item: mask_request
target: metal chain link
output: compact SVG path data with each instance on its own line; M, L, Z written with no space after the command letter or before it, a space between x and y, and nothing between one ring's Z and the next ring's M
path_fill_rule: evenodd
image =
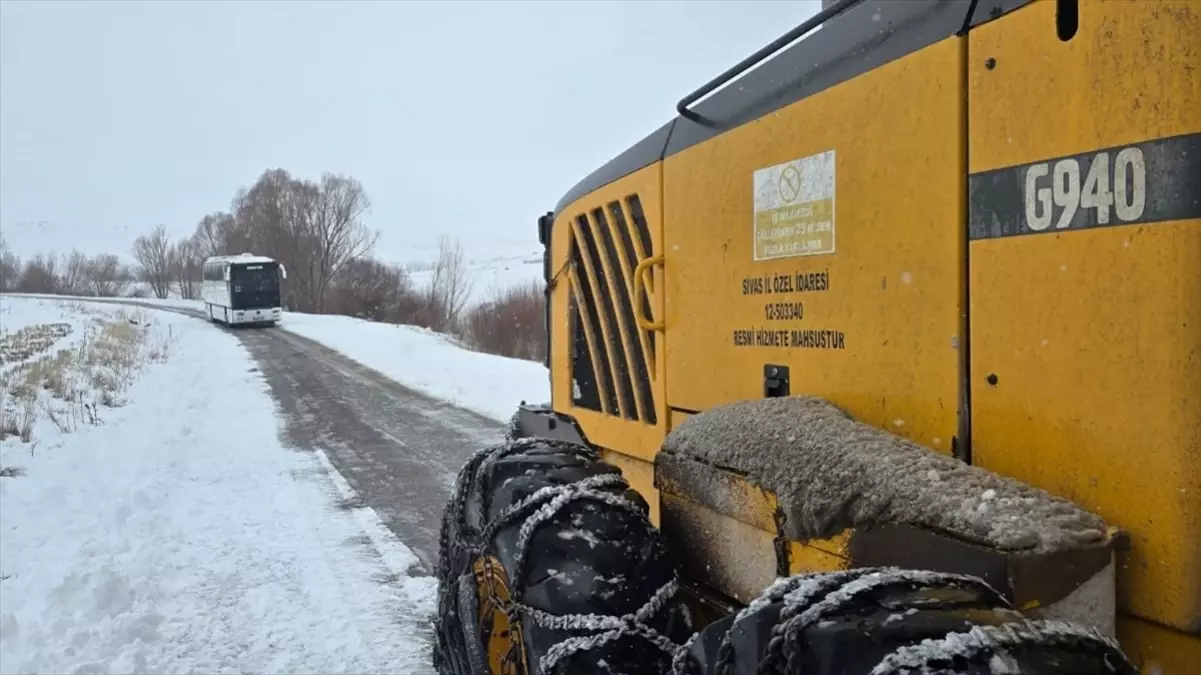
M944 585L957 588L971 589L986 594L994 604L1008 605L1004 598L982 579L966 575L891 568L874 568L866 570L854 570L859 574L816 602L807 599L803 611L797 611L795 601L789 606L794 607L786 620L781 616L781 621L776 627L782 637L782 648L787 651L786 666L789 671L796 668L801 657L799 634L810 626L821 620L844 611L847 605L867 594L887 587ZM790 603L790 598L785 597L786 606Z
M903 646L888 655L871 671L870 675L909 675L942 671L931 671L932 663L959 658L974 660L1018 648L1031 647L1070 647L1095 650L1103 655L1112 672L1136 672L1116 641L1091 628L1087 628L1057 620L1030 620L993 626L977 625L967 631L949 634L941 639L928 639L916 645Z
M460 472L451 501L453 518L461 536L469 539L469 546L475 555L483 554L500 528L520 520L513 574L510 583L510 598L508 602L491 594L488 600L504 610L513 625L523 613L537 624L548 629L592 631L592 635L569 637L551 646L539 661L539 673L545 673L571 654L596 648L624 637L641 638L658 647L669 656L677 654L681 647L646 623L666 605L679 589L678 579L674 577L658 589L647 602L634 613L621 616L590 614L554 614L528 606L522 602L524 588L520 581L523 576L530 543L537 528L549 521L567 504L582 499L603 503L645 517L646 513L629 500L604 488L628 488L628 483L620 473L600 474L569 483L543 487L516 503L509 506L487 523L479 533L469 537L467 518L468 500L473 488L479 493L486 466L505 457L537 446L575 453L589 459L599 459L599 455L592 449L572 443L546 439L518 438L517 416L513 415L506 432L506 443L481 449L471 457ZM439 562L439 569L450 570L445 555L449 548L449 528L444 526L440 544L443 554Z
M878 571L878 568L859 568L857 569L794 577L795 583L786 584L778 599L785 604L776 623L773 627L768 645L758 666L757 672L766 675L776 672L781 669L778 663L783 657L787 636L785 631L789 620L809 608L814 602L822 600L831 592L867 574ZM719 664L719 673L729 675L729 660ZM728 644L732 629L723 639L723 645ZM724 654L727 658L732 660L732 648ZM719 659L723 656L719 652Z

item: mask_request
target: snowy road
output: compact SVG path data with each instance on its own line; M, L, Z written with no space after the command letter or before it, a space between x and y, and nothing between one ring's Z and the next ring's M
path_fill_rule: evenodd
M287 444L298 448L322 449L365 505L375 510L387 527L419 556L427 573L432 573L436 559L440 513L460 465L477 449L503 439L503 428L496 422L421 395L313 341L278 328L266 330L233 330L258 364L285 415Z
M224 330L240 339L265 377L285 419L287 444L303 450L322 450L357 495L347 506L359 503L371 507L390 530L418 556L427 575L435 569L440 513L460 465L479 447L503 440L504 427L495 421L415 391L312 340L280 328ZM203 319L201 312L127 300L91 300L144 307Z

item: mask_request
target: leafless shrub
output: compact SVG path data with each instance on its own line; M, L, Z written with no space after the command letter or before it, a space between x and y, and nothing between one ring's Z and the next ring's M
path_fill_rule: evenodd
M375 321L403 323L409 320L421 304L420 300L407 273L401 267L384 263L365 256L346 264L333 278L327 290L326 310L331 313L345 315Z
M168 325L166 334L151 339L146 349L147 357L150 362L157 363L163 363L168 359L170 352L170 347L173 342L175 337L172 328Z
M69 254L63 256L63 271L60 284L61 293L69 295L80 295L90 293L87 282L88 264L88 257L80 251L74 250Z
M100 297L118 297L124 295L133 281L133 274L120 261L116 255L110 254L101 254L89 260L86 270L85 276L93 294Z
M167 343L173 336L170 332L163 342L150 341L151 333L145 312L139 310L132 313L120 312L102 322L101 327L85 347L81 348L81 363L87 368L91 388L98 393L100 404L110 408L124 405L123 393L133 382L145 364L167 358Z
M182 298L187 299L197 299L200 294L200 280L203 261L203 257L200 253L200 247L197 242L198 236L177 241L170 249L170 260L172 275Z
M54 397L61 399L65 399L69 397L68 373L65 372L69 359L57 362L54 367L47 371L42 381L42 385L45 389L49 390Z
M59 258L55 253L40 253L14 269L19 270L14 274L6 268L0 270L6 276L0 289L28 293L101 296L106 297L117 297L123 295L133 282L134 274L116 255L103 254L90 258L81 252L73 251ZM16 265L15 255L0 256L0 263Z
M4 441L7 437L19 435L20 429L14 405L15 399L11 392L11 385L5 373L0 373L0 441Z
M137 365L140 355L139 350L142 332L122 314L115 320L105 323L84 353L84 362L90 366L103 366L105 370L96 370L93 375L94 384L99 388L108 388L115 389L120 386L120 382L110 382L108 378L120 379L121 374L132 370Z
M25 263L15 285L18 292L51 294L61 292L57 261L53 255L39 254Z
M533 282L493 292L491 298L467 311L462 322L462 338L468 346L479 351L508 357L539 361L545 358L548 346L545 318L545 306L544 283Z
M37 417L35 406L36 397L25 398L18 418L16 428L18 436L21 442L28 443L32 442L33 432Z
M69 433L75 429L71 424L71 417L64 411L57 409L53 403L49 401L42 401L42 410L46 417L63 433Z

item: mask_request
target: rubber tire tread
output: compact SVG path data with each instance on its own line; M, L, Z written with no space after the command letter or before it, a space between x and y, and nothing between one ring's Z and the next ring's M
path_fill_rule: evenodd
M766 603L737 622L735 615L718 620L701 631L689 651L693 657L687 672L693 675L856 675L868 675L890 651L902 646L919 644L928 639L940 639L973 626L997 626L1022 623L1027 620L997 593L937 582L906 584L899 587L879 588L841 606L832 614L779 644L787 655L773 664L765 663L769 638L781 622L781 601ZM1135 675L1135 671L1123 655L1101 652L1094 643L1071 641L1066 645L1028 647L1014 654L1024 675L1092 675L1099 672L1114 675ZM929 672L963 675L987 675L993 671L986 657L981 661L932 662ZM731 636L730 651L719 647L722 637Z
M633 614L676 575L676 567L662 534L650 524L645 499L623 482L600 490L623 497L637 507L636 512L591 499L571 500L535 530L529 544L522 579L515 579L518 535L523 516L497 529L489 542L479 539L486 526L508 508L544 487L570 484L592 476L622 473L587 446L557 440L521 439L507 441L497 452L471 459L459 473L459 489L444 510L438 576L440 592L436 629L435 664L440 674L468 674L462 614L456 603L454 588L458 577L469 572L480 553L495 556L505 570L514 593L520 588L524 604L552 614L595 614L613 616ZM670 671L671 655L639 636L626 636L578 653L560 661L552 673L658 675ZM529 672L538 673L538 662L551 646L571 636L593 634L588 632L551 630L521 616ZM695 633L682 602L672 598L647 624L680 645Z

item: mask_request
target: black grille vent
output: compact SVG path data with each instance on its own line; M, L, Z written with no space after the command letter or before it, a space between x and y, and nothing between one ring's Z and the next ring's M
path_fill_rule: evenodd
M640 328L635 317L636 310L650 306L646 291L635 283L633 272L639 261L654 255L650 233L641 202L636 194L576 215L571 223L570 265L571 300L569 313L572 333L573 399L577 406L620 417L652 424L657 423L652 385L656 353L653 333Z

